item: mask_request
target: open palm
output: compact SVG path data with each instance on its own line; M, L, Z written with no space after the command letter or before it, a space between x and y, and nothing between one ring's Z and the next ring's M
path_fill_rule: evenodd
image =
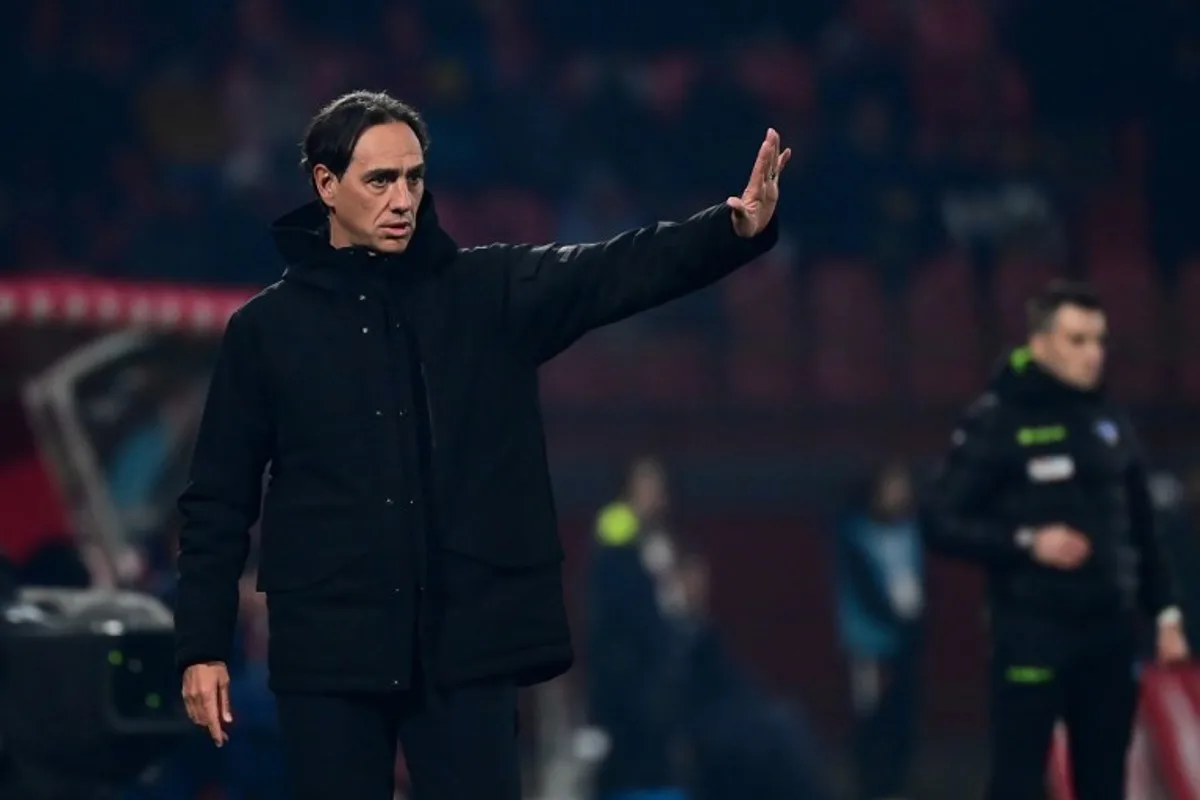
M791 155L790 147L782 150L778 132L773 128L768 130L760 148L748 182L741 196L728 198L726 203L732 210L733 223L736 233L743 237L753 237L765 229L775 212L779 197L779 178Z

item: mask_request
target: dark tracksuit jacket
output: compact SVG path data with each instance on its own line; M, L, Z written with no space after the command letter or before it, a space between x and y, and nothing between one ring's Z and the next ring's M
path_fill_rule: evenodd
M1032 362L1027 350L1019 349L998 372L986 393L970 407L954 434L951 449L924 504L923 529L931 549L984 566L987 572L992 649L992 777L988 798L1021 800L1039 796L1054 722L1062 717L1071 732L1075 792L1084 800L1123 798L1125 753L1136 701L1133 667L1138 611L1151 616L1176 603L1175 591L1159 544L1143 455L1127 415L1101 391L1079 391L1061 383ZM1090 539L1091 556L1075 570L1064 571L1037 564L1017 531L1053 523L1067 524Z
M1124 618L1139 608L1152 615L1175 603L1174 589L1160 547L1144 458L1127 414L1100 390L1089 392L1072 389L1045 373L1019 349L992 381L988 391L970 407L954 435L953 446L925 503L924 529L929 545L936 551L983 565L988 570L990 611L995 618L1039 618L1071 625L1087 620ZM1016 535L1019 528L1064 522L1087 536L1092 546L1092 556L1078 570L1066 572L1040 567Z
M728 208L715 206L680 224L654 224L593 245L498 245L462 250L438 224L432 193L425 194L408 251L394 256L329 246L326 211L314 202L275 223L275 242L287 265L283 279L249 301L230 319L218 357L184 495L176 616L178 665L228 659L236 620L237 584L249 548L248 529L262 513L259 583L269 602L271 685L277 690L299 692L391 691L412 686L418 669L439 686L504 677L528 684L562 673L573 660L561 587L561 549L546 457L537 369L591 329L622 319L709 285L774 246L777 222L750 240L735 235Z

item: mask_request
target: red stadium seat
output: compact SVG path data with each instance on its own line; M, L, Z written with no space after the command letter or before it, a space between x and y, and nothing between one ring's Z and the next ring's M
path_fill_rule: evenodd
M749 341L794 339L801 316L798 307L798 292L791 260L784 255L778 256L773 251L735 273L721 283L727 320L736 339Z
M710 406L718 403L721 395L721 383L719 379L720 358L714 348L700 337L684 335L673 335L653 338L637 345L636 351L629 354L628 366L631 389L637 398L650 405L669 408Z
M620 358L606 342L590 337L575 345L565 353L552 360L540 370L539 377L542 398L547 406L588 407L618 403L628 400L631 386L627 366L628 360Z
M964 257L953 252L924 265L911 280L904 304L905 352L907 359L907 388L911 398L919 404L942 405L966 402L980 390L984 375L984 362L973 265Z
M992 22L984 3L979 0L920 0L915 4L916 9L914 30L918 49L925 58L950 63L980 63L990 54L994 39Z
M438 192L436 206L440 226L457 241L460 246L468 247L487 243L479 236L478 215L470 199L460 194L449 192Z
M873 44L884 45L898 45L902 43L909 28L907 17L900 6L890 0L851 0L848 4L850 16L855 29Z
M1010 62L1004 62L999 66L998 83L1000 106L1004 122L1009 126L1023 127L1029 122L1032 115L1032 94L1025 76L1017 64Z
M1110 345L1111 383L1117 394L1128 401L1145 402L1159 399L1164 391L1169 355L1164 351L1166 326L1161 286L1146 259L1134 255L1123 258L1116 257L1092 263L1089 278L1097 289L1105 305L1110 327Z
M1148 214L1144 199L1135 188L1117 187L1099 192L1090 198L1080 221L1080 238L1090 261L1109 258L1114 253L1141 253L1146 251ZM1128 266L1142 266L1144 263L1132 262Z
M797 343L786 346L773 345L766 343L740 342L730 350L726 362L727 378L732 398L739 405L786 409L804 401L811 382L810 361Z
M737 272L723 283L726 316L733 333L733 346L725 357L726 380L734 402L760 407L788 407L798 402L809 381L808 347L802 343L801 325L806 316L799 307L800 294L791 259L785 247L777 249Z
M982 122L1003 98L1004 91L997 92L990 62L993 51L994 33L989 15L980 0L920 0L915 5L914 26L916 53L912 72L915 96L922 120L938 128Z
M814 373L817 396L824 401L845 404L868 404L891 399L894 389L893 314L876 273L870 266L862 263L833 261L816 266L811 276L808 296L811 301L815 340Z
M514 241L534 243L545 243L554 240L556 225L554 213L534 194L517 189L497 189L486 192L480 202L480 214L487 241Z
M1015 255L1002 258L993 275L990 295L994 328L1005 346L1018 344L1025 339L1027 332L1026 328L1025 305L1029 298L1044 288L1055 278L1061 275L1059 267L1049 259Z

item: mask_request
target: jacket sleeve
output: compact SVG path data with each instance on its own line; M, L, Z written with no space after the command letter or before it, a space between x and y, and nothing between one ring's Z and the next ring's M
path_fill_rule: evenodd
M176 606L176 660L181 669L196 663L229 660L237 617L238 584L249 550L249 531L260 514L263 473L270 456L272 428L257 343L241 312L230 318L215 366L193 455L188 484L177 505L183 518L178 559L178 582Z
M951 450L938 469L922 508L922 529L931 549L944 555L990 566L1001 566L1029 559L1029 553L1018 544L1016 536L1017 525L999 514L994 500L1002 479L1003 464L1000 456L1004 435L998 402L994 396L986 395L967 412L954 434Z
M724 205L709 208L680 223L661 223L620 234L607 242L565 246L513 247L509 252L505 325L538 363L549 360L590 330L629 317L709 285L771 249L779 239L777 215L755 238L740 238L733 229L730 209Z
M1162 538L1158 517L1150 491L1148 471L1141 446L1137 441L1130 426L1126 425L1125 435L1129 438L1134 455L1126 474L1126 490L1129 506L1131 533L1139 554L1139 601L1145 613L1154 616L1178 603L1178 594L1175 579Z

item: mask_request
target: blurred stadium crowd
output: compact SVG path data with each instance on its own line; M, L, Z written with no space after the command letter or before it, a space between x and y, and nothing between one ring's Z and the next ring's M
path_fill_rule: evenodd
M48 0L26 5L25 23L6 28L22 66L14 102L23 124L6 126L3 264L24 269L237 285L263 285L278 276L264 225L307 191L296 166L298 132L313 109L344 89L386 88L425 111L434 135L431 178L444 222L462 243L598 239L645 219L677 217L725 197L741 178L736 158L770 123L798 150L782 209L791 244L722 290L672 307L643 326L686 339L666 356L674 383L696 389L704 378L687 372L688 339L746 343L728 381L740 397L786 403L808 388L834 402L894 392L889 342L901 331L927 356L949 362L960 381L911 378L918 400L960 399L996 340L1012 333L1018 297L1050 273L1090 274L1110 294L1121 329L1141 335L1164 317L1142 312L1178 274L1188 303L1200 301L1200 234L1192 192L1200 177L1200 107L1186 100L1200 92L1200 11L1188 0L1035 3L1028 0L821 0L796 4L552 3L543 0L355 3L352 11L322 3L245 0L167 5L129 0L101 5ZM800 364L815 343L832 348L828 361L863 360L880 368L845 377L836 366ZM958 345L925 348L949 326L962 328ZM1144 394L1163 391L1163 382L1138 380Z

